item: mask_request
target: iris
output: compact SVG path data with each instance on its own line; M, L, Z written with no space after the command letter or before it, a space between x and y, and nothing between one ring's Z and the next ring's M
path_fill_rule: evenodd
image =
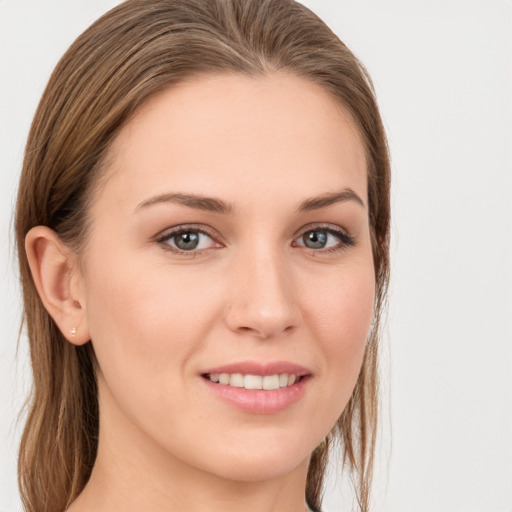
M316 231L309 231L303 234L303 239L304 245L312 249L319 249L324 248L327 242L328 233L325 231L314 230Z

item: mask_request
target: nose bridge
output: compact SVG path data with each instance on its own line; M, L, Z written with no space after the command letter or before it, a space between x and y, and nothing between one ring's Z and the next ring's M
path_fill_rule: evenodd
M233 273L232 293L230 295L230 302L228 306L227 323L232 330L251 334L263 338L276 337L292 330L300 323L300 313L294 292L294 283L292 270L287 262L282 250L275 244L254 244L249 250L239 251Z

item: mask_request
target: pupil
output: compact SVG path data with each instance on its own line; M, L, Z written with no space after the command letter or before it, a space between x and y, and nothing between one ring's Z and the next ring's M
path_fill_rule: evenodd
M176 240L176 244L178 248L185 250L190 250L196 248L199 242L199 236L197 233L189 232L179 234Z
M327 233L323 231L309 231L303 235L303 239L304 243L307 247L316 249L323 248L327 241Z

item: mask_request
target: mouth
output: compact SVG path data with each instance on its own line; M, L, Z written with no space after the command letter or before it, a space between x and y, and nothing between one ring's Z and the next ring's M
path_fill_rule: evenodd
M310 387L310 382L313 376L312 372L305 367L286 362L263 363L253 362L243 362L212 368L201 374L202 379L211 393L229 405L241 410L246 413L259 414L274 414L285 410L300 402Z
M206 373L201 376L214 383L237 388L244 388L248 390L265 390L270 391L292 386L308 376L304 375L291 373L284 373L268 375L260 375L236 373Z

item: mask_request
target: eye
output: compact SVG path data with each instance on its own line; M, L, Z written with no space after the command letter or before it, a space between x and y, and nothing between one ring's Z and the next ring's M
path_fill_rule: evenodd
M212 237L204 231L202 230L189 227L180 227L180 228L169 231L157 239L158 242L167 246L166 249L177 252L188 252L199 251L219 247L220 245L214 241Z
M296 245L306 247L313 250L339 250L344 249L348 246L353 246L355 243L354 238L349 235L340 229L329 228L325 227L320 227L306 231L295 241Z

